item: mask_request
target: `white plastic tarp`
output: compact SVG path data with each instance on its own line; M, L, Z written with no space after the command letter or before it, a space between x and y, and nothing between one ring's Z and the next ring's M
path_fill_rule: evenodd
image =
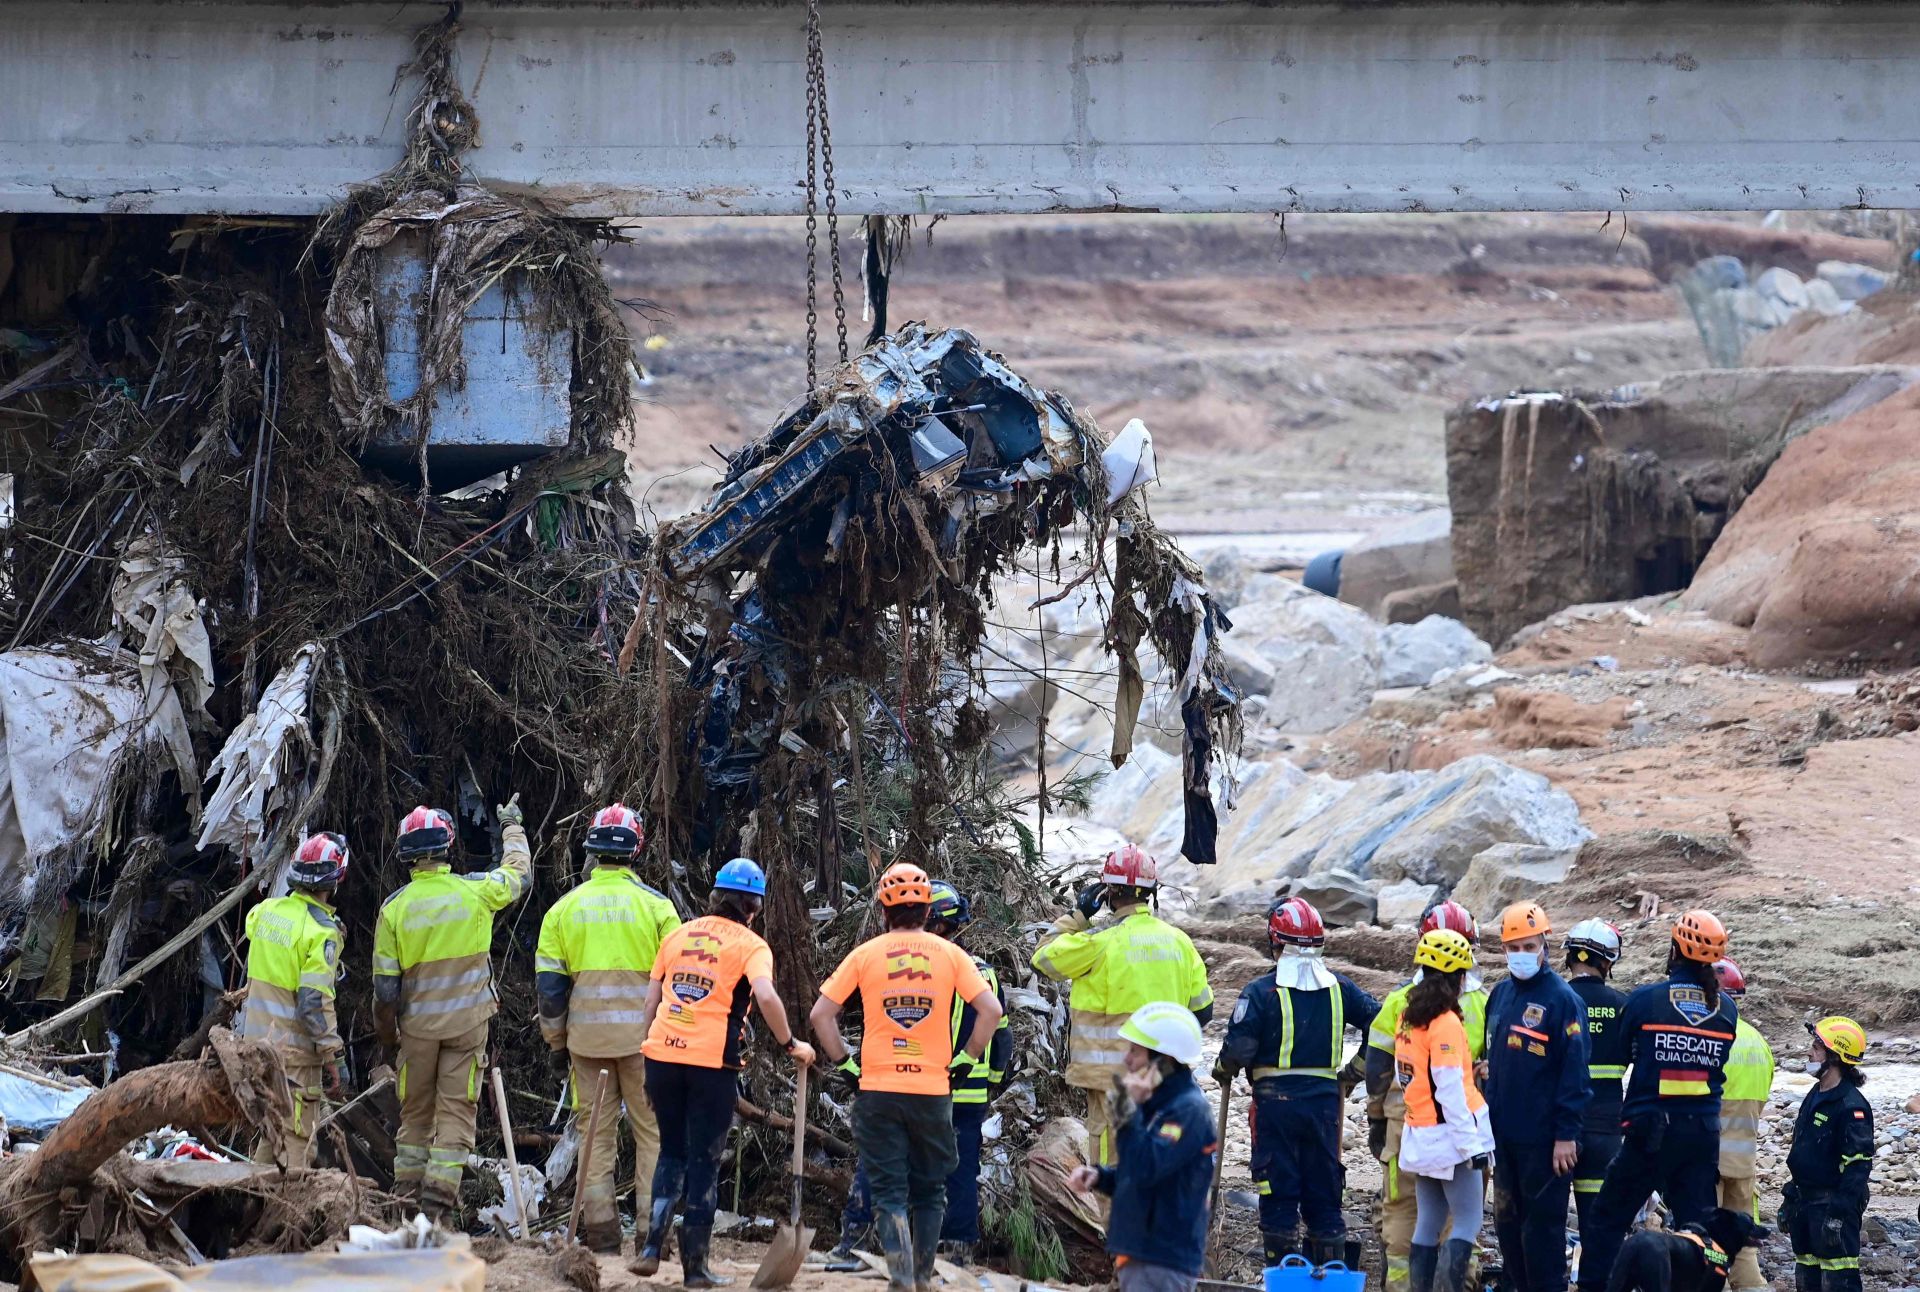
M141 678L133 656L91 645L0 652L0 906L19 906L31 899L42 861L87 839L104 824L114 776L125 759L146 747L191 748L177 702L149 714L144 703Z
M42 1133L61 1123L97 1090L90 1087L60 1089L24 1078L5 1071L0 1071L0 1115L10 1130Z
M271 681L256 708L231 734L208 770L220 779L204 810L198 846L203 849L223 844L238 854L264 863L263 843L278 824L277 814L288 805L291 784L297 782L309 763L313 746L309 717L313 674L323 649L318 643L307 643Z

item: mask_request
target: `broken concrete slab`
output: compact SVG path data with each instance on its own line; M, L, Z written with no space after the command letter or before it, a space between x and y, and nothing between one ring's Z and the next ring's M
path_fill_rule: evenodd
M1447 456L1455 561L1465 623L1494 643L1565 606L1676 591L1686 586L1729 518L1784 446L1806 431L1879 402L1920 380L1920 370L1902 367L1738 369L1692 372L1605 392L1529 392L1460 406L1447 419Z
M1376 616L1381 616L1386 597L1400 590L1447 582L1454 577L1450 511L1442 507L1415 515L1358 541L1344 551L1339 571L1339 599Z
M1484 919L1518 900L1543 900L1552 887L1566 880L1579 853L1579 847L1548 847L1515 843L1500 843L1475 854L1460 882L1454 886L1451 897Z

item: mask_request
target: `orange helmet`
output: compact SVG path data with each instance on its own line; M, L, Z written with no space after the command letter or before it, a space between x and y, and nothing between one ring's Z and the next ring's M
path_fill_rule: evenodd
M1712 913L1702 910L1684 912L1673 928L1673 941L1683 958L1710 966L1726 957L1728 935L1724 924Z
M877 895L880 904L888 907L911 904L930 904L933 896L931 881L926 871L919 866L904 862L899 862L888 868L879 879Z
M1534 936L1545 937L1551 932L1550 920L1544 908L1533 902L1516 902L1506 907L1501 918L1501 938L1504 943Z

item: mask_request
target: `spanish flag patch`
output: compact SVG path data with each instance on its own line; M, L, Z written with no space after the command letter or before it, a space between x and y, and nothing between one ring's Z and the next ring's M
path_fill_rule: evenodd
M1158 1130L1158 1136L1170 1143L1177 1143L1182 1137L1183 1133L1182 1128L1179 1124L1172 1122L1162 1123Z

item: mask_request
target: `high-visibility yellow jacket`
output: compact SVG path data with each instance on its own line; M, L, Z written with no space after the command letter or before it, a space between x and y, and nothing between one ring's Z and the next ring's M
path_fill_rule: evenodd
M267 1040L279 1047L284 1059L300 1066L338 1062L344 1048L336 1024L335 995L344 935L332 908L311 894L298 891L257 904L246 919L248 995L241 1028L243 1036Z
M1005 1011L1005 996L996 971L988 962L976 956L973 960L976 968L1002 1007L1003 1012L985 1055L981 1060L966 1062L950 1070L951 1097L954 1104L985 1104L989 1099L990 1087L1005 1080L1011 1042L1010 1020ZM974 1008L955 993L952 1017L952 1046L957 1056L971 1034L975 1021Z
M1724 1078L1720 1109L1720 1153L1719 1172L1723 1177L1750 1179L1757 1174L1757 1143L1760 1119L1773 1084L1775 1064L1768 1042L1743 1016L1736 1022L1736 1037L1723 1068Z
M416 867L409 882L386 900L377 917L373 969L376 998L398 1005L400 1031L411 1037L440 1040L455 1038L485 1023L498 1009L492 986L490 955L494 914L523 896L528 886L532 858L522 826L507 823L502 830L502 864L481 874L455 875L447 862Z
M1113 1075L1121 1071L1127 1047L1118 1031L1134 1011L1151 1002L1175 1002L1198 1013L1210 1013L1213 998L1203 962L1185 933L1154 916L1144 904L1120 910L1116 921L1096 930L1076 908L1054 924L1055 936L1040 946L1031 960L1036 970L1054 981L1071 981L1071 1055L1065 1078L1070 1086L1106 1091Z
M540 1027L549 1044L589 1058L618 1058L640 1053L646 1035L642 1023L647 985L663 939L682 922L668 898L646 884L628 866L608 863L597 865L588 878L553 905L543 918L535 959Z

